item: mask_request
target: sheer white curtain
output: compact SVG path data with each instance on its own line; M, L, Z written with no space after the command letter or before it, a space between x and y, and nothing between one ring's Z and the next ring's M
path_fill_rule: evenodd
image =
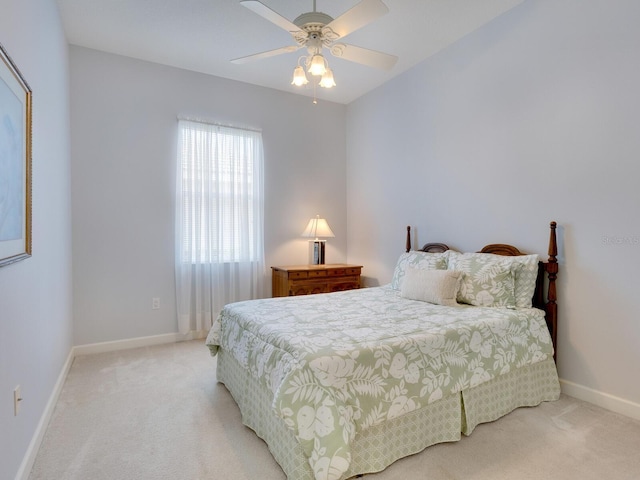
M265 275L263 235L263 156L262 137L260 132L180 119L177 170L176 215L176 289L179 331L184 334L193 331L200 333L208 330L224 305L231 302L263 297Z

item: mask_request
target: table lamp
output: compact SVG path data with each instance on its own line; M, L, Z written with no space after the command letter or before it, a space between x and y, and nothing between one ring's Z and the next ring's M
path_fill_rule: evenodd
M312 252L312 264L317 265L325 263L325 246L326 240L321 240L320 237L335 237L325 218L320 218L318 214L315 218L311 218L306 228L302 234L302 237L311 238L314 239L309 241L313 243Z

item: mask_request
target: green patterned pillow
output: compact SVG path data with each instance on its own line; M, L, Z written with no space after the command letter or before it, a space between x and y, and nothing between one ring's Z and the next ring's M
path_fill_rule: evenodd
M509 257L501 257L496 255L486 254L448 252L448 269L461 271L463 275L457 297L458 302L478 306L516 308L514 264Z
M515 306L519 308L532 308L532 299L535 291L538 268L539 258L537 254L514 256L504 256L492 254L478 253L468 255L474 255L483 256L490 260L494 261L511 262L512 266L512 272L514 276L514 284ZM450 251L449 256L453 258L457 255L462 255L458 252Z
M404 278L408 267L426 270L447 270L447 265L445 253L430 253L419 251L411 251L401 255L399 258L395 268L391 283L391 287L396 290L400 290Z
M515 270L515 293L516 307L523 308L531 308L533 295L535 291L539 260L537 254L526 255L511 257Z

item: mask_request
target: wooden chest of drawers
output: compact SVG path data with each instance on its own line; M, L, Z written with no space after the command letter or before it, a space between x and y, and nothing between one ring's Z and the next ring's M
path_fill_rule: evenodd
M301 295L333 292L345 290L356 289L360 287L360 278L362 266L343 264L328 264L324 265L308 265L272 267L272 297Z

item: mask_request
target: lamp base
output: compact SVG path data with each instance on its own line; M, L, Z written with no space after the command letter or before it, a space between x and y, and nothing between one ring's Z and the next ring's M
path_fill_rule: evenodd
M310 242L311 246L311 264L318 265L325 264L325 245L326 241L322 240L318 240Z

